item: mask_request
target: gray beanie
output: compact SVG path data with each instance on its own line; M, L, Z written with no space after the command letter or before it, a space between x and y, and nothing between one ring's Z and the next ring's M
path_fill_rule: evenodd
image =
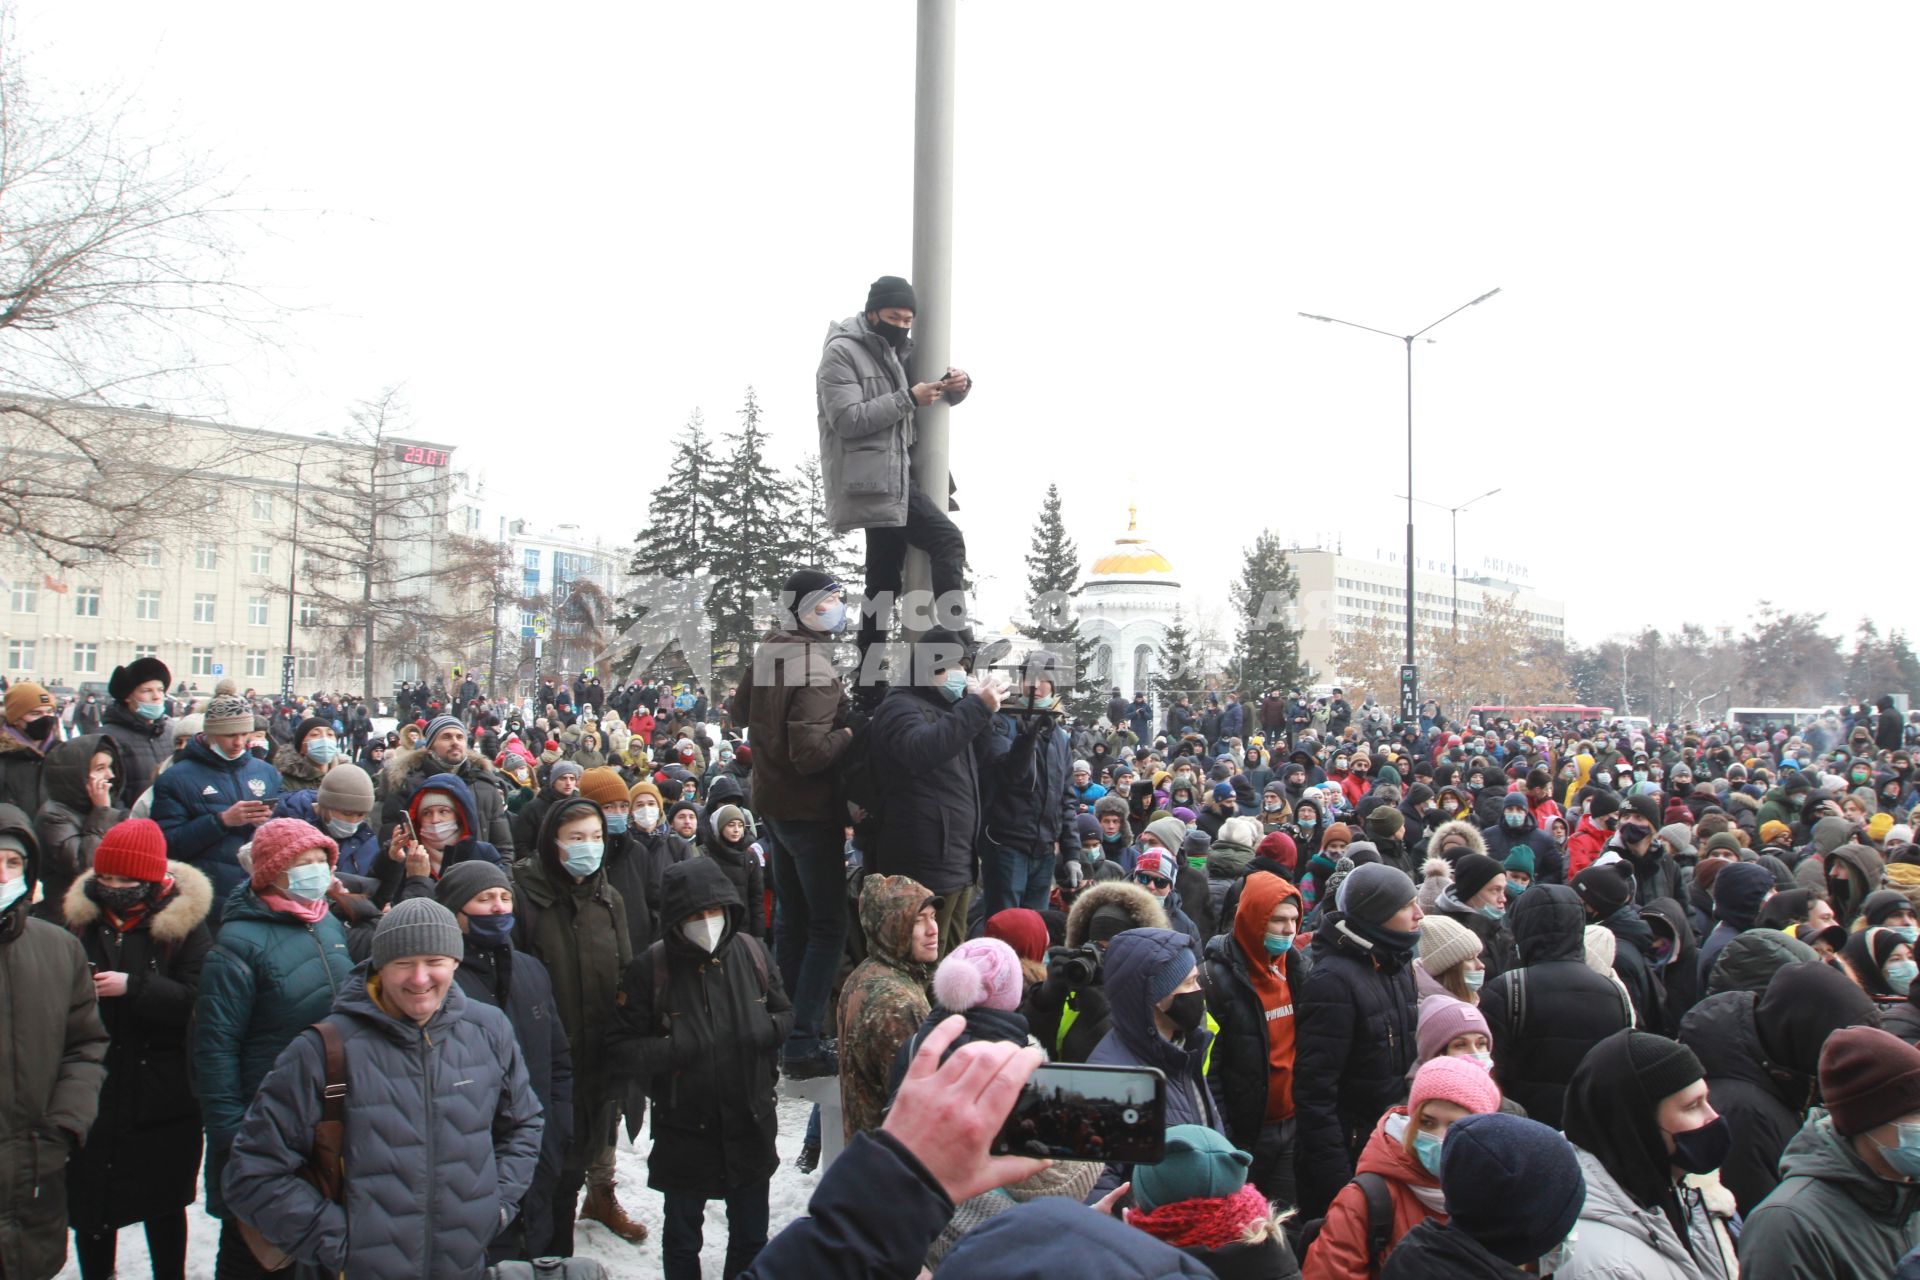
M204 711L203 732L211 736L229 735L254 732L255 727L255 715L252 707L244 698L228 695L212 698Z
M317 790L317 803L328 808L348 813L370 813L374 806L375 798L372 782L364 769L351 763L338 763L328 770Z
M1343 882L1338 895L1338 906L1349 917L1365 923L1381 925L1415 899L1416 889L1410 877L1396 867L1381 863L1367 863L1357 866Z
M551 768L549 776L549 781L557 781L560 777L567 776L580 777L585 770L577 763L570 760L564 760L555 763Z
M423 732L421 740L422 745L430 746L439 733L450 728L459 730L465 736L466 728L462 721L451 715L442 714L435 717L430 721Z
M438 902L427 898L411 898L393 904L375 930L370 957L371 968L376 971L393 961L419 955L448 956L458 960L465 954L464 938L451 912Z
M481 858L457 863L445 869L435 887L435 900L452 912L458 914L466 904L479 894L490 889L503 888L511 891L512 886L505 873L496 863Z

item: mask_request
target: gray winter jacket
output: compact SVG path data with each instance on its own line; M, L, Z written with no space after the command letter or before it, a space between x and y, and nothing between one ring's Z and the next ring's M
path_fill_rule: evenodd
M1730 1264L1734 1250L1723 1225L1734 1210L1733 1197L1715 1181L1700 1187L1692 1177L1679 1193L1687 1210L1690 1244L1683 1247L1666 1215L1659 1208L1643 1209L1622 1189L1597 1156L1576 1146L1575 1150L1586 1185L1586 1198L1580 1213L1572 1260L1553 1273L1557 1280L1731 1280L1738 1270Z
M909 491L909 452L915 438L915 410L908 367L913 344L900 353L869 329L864 315L857 315L829 326L816 379L819 435L828 522L840 533L857 528L902 526L906 523ZM949 404L959 404L966 392L948 394Z
M324 1053L318 1032L303 1032L282 1054L249 1107L225 1174L225 1196L230 1209L299 1261L335 1274L393 1277L479 1277L487 1267L486 1247L510 1221L534 1174L544 1123L511 1024L498 1009L468 999L456 984L425 1027L393 1017L374 1002L364 963L337 999L330 1019L344 1035L346 1063L346 1205L334 1205L300 1176L322 1108Z

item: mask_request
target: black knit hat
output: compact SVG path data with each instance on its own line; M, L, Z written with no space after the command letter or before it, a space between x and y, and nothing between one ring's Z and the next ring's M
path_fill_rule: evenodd
M871 284L864 311L870 313L889 308L903 308L918 312L917 303L913 286L905 279L895 276L882 276Z
M1658 801L1654 797L1646 795L1635 795L1626 802L1627 807L1647 821L1649 825L1656 829L1660 828L1662 816Z
M1539 1121L1496 1113L1467 1116L1450 1126L1440 1156L1440 1179L1450 1217L1450 1229L1458 1230L1491 1253L1517 1266L1531 1263L1563 1241L1573 1229L1585 1200L1586 1189L1577 1156L1566 1138Z
M1583 902L1599 917L1604 919L1628 904L1633 898L1632 885L1616 864L1589 866L1573 878L1572 886Z
M1620 808L1620 800L1615 793L1605 790L1594 790L1590 797L1590 817L1601 818L1617 813Z
M299 722L295 730L291 745L297 753L303 749L304 741L309 734L317 729L325 728L331 732L331 724L316 717L309 717Z
M1484 854L1468 853L1459 858L1454 867L1454 898L1464 904L1480 893L1495 876L1505 874L1501 863Z
M1657 1106L1661 1101L1704 1078L1704 1070L1694 1052L1685 1045L1658 1035L1637 1031L1628 1033L1627 1054L1635 1075L1639 1078L1647 1098Z

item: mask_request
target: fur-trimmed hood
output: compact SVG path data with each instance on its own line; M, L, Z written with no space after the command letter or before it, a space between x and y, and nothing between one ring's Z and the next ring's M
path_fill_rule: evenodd
M1124 909L1133 921L1133 928L1170 928L1168 917L1160 902L1144 887L1125 880L1098 882L1083 890L1069 912L1066 928L1066 945L1074 947L1084 945L1088 940L1093 914L1104 906L1113 905Z
M1483 855L1487 854L1486 842L1481 830L1470 822L1463 820L1452 820L1432 828L1427 837L1427 847L1436 857L1448 837L1459 836L1467 842L1469 852Z
M389 789L400 788L409 775L416 772L426 772L423 763L429 753L426 747L416 747L411 749L397 751L389 755L383 767ZM463 765L491 776L496 772L491 762L481 753L469 746ZM436 763L438 771L447 771L444 766Z
M169 944L178 943L207 918L211 909L213 894L212 884L203 873L188 864L169 860L168 873L174 880L175 892L160 908L146 916L146 926L155 941ZM64 912L68 927L75 932L82 932L100 918L100 907L85 893L85 887L94 877L94 871L90 869L70 886L64 900Z

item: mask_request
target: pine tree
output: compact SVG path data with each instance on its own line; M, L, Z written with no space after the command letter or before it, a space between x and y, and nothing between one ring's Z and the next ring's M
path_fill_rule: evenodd
M1247 551L1240 581L1230 587L1230 596L1241 623L1237 639L1237 684L1243 704L1254 705L1269 688L1289 693L1304 686L1306 675L1299 658L1300 631L1289 622L1288 611L1299 591L1296 576L1277 535L1265 529Z
M714 493L709 547L713 587L709 603L716 666L742 663L758 630L754 603L777 591L796 556L795 543L786 530L787 496L774 469L766 462L767 434L761 425L764 414L753 388L748 386L738 430L726 437L727 452Z
M1193 695L1200 688L1193 639L1185 622L1183 611L1177 604L1165 638L1159 647L1156 665L1151 677L1151 694L1157 706L1164 709L1173 705L1182 694Z
M635 538L637 548L629 566L630 574L682 579L712 568L708 539L713 517L713 501L719 480L700 410L695 408L681 433L665 481L650 493L646 526Z
M795 545L796 564L814 567L832 575L852 594L862 591L864 584L864 570L861 554L857 552L849 535L836 532L828 520L824 476L817 452L805 456L797 468L790 486L793 501L787 527Z
M1025 559L1029 575L1027 606L1030 621L1029 632L1040 646L1073 662L1073 689L1060 691L1071 714L1091 719L1104 704L1099 692L1088 685L1088 665L1090 654L1083 642L1072 597L1080 578L1080 557L1076 545L1065 529L1058 486L1050 483Z

